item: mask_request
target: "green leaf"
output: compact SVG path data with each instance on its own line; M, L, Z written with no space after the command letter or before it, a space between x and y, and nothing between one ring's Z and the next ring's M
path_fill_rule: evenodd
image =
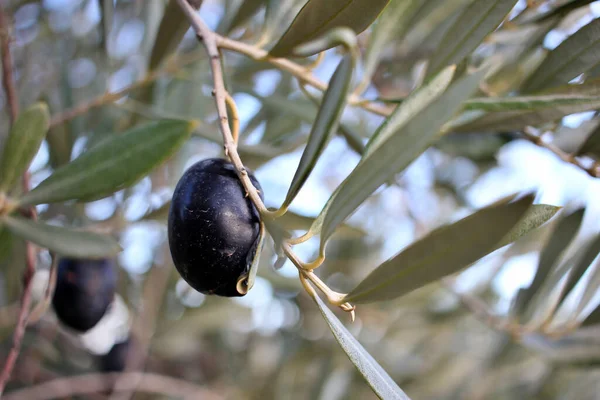
M377 396L381 399L389 400L393 399L404 400L411 400L379 364L350 333L333 313L316 294L313 298L320 310L324 318L338 343Z
M572 291L586 271L591 268L594 260L600 252L600 235L598 235L581 250L581 253L577 259L576 263L567 275L567 280L566 284L562 290L559 302L562 302Z
M523 91L531 92L566 83L600 63L600 19L595 19L562 42L559 46L552 50L524 86Z
M117 255L122 250L119 244L112 237L91 232L71 230L71 229L50 225L25 219L18 217L7 217L2 218L5 225L13 234L49 250L65 256L80 258L97 258L112 257Z
M384 50L389 45L392 39L397 42L402 38L410 26L409 23L411 19L421 6L421 2L414 0L391 0L389 4L381 14L373 28L366 51L363 64L363 82L369 82L378 65Z
M338 226L350 215L380 186L390 180L392 176L403 170L446 132L441 127L462 108L462 103L476 91L479 83L486 73L484 68L471 75L467 75L460 79L422 111L399 129L390 133L371 153L367 158L363 159L347 178L343 181L327 203L321 214L325 214L322 220L321 243L321 254L327 240ZM317 217L316 223L321 223Z
M412 92L410 96L403 101L375 132L367 144L363 155L363 159L368 157L383 143L396 133L436 99L447 89L451 82L455 71L455 66L449 66L442 70L441 72L422 87Z
M285 57L293 54L294 50L297 46L311 41L323 35L334 28L345 27L352 29L357 35L368 27L377 17L390 0L309 0L300 11L288 29L271 50L269 54L273 57Z
M519 238L536 229L552 218L561 208L554 206L542 204L535 204L537 205L532 205L523 218L503 239L499 244L497 248L503 247L518 240Z
M481 44L485 37L495 30L502 22L517 2L517 0L489 0L487 1L472 1L467 7L463 9L459 17L454 23L446 32L442 40L429 61L428 74L430 76L438 72L444 67L448 65L460 63Z
M282 205L282 208L289 206L300 190L314 167L318 159L322 153L329 138L333 136L337 130L341 116L343 111L350 86L354 64L351 55L346 55L340 62L333 75L318 112L305 148L285 199Z
M587 99L581 98L574 100L569 104L569 100L564 99L559 102L542 104L538 102L532 110L499 111L486 113L482 111L468 111L474 115L465 121L456 121L451 129L455 132L493 132L518 130L522 129L526 126L538 126L547 123L559 120L565 116L576 113L595 110L600 108L600 97L592 97Z
M541 252L535 276L531 284L525 289L520 290L512 310L513 315L521 315L521 321L525 321L530 318L531 312L522 313L523 310L533 311L529 305L534 296L539 292L553 268L560 260L563 253L579 230L583 216L584 209L575 212L558 221L556 226L551 236Z
M600 324L600 305L598 305L585 319L582 324L584 327L593 325Z
M354 289L343 300L355 303L364 303L394 299L446 276L460 271L498 248L498 244L516 225L526 214L533 200L533 196L529 195L513 203L497 205L485 208L451 225L439 228L381 265L372 272Z
M11 255L12 247L12 242L13 238L11 232L2 225L0 223L0 263L4 261L4 260Z
M513 111L525 110L530 111L549 108L568 106L589 106L590 104L594 107L598 107L600 101L600 97L592 96L561 94L553 95L521 96L495 98L475 98L468 101L465 106L465 110L478 110L490 112Z
M261 7L267 3L267 0L244 0L239 7L236 13L232 19L229 25L228 32L230 32L234 29L242 25L249 19L259 11Z
M189 137L196 124L177 120L162 120L134 128L121 134L111 135L70 163L61 167L21 199L21 204L28 205L59 202L75 199L85 201L101 198L133 184L171 156Z
M47 105L43 103L37 103L20 114L15 122L5 143L0 164L0 192L11 190L18 183L20 178L28 168L32 160L38 151L40 146L46 135L49 128L50 115Z
M154 44L150 55L148 69L152 70L156 69L167 57L174 52L188 30L190 26L185 15L177 1L168 1L161 21L158 30ZM194 0L189 2L196 10L200 8L203 0Z

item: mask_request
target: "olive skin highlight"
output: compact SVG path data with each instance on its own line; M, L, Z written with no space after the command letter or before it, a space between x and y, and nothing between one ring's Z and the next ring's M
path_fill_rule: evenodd
M244 296L247 292L239 289L238 283L248 272L257 250L261 232L260 215L250 200L231 163L223 159L213 158L201 161L190 167L183 175L176 186L169 211L168 226L169 245L174 265L184 280L193 288L202 293L230 297ZM246 172L263 199L262 188L251 172Z
M53 308L60 322L64 325L78 332L86 332L95 326L103 317L114 299L117 281L117 273L114 261L105 259L99 260L93 260L62 258L59 262L57 269L57 277L56 286L52 301Z

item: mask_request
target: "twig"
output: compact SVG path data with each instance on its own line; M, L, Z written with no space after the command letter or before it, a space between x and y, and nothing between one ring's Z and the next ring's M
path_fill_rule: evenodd
M596 163L594 162L590 167L586 166L575 156L562 151L561 149L542 140L542 135L536 133L532 127L526 127L522 133L525 138L538 146L548 150L565 162L574 165L585 172L592 177L600 177L600 172Z
M24 287L22 295L18 319L13 336L13 342L0 376L0 398L11 375L20 352L23 338L26 328L29 315L31 301L33 277L35 270L36 253L35 248L29 241L26 245L26 268L23 275L23 281ZM9 28L4 10L0 7L0 51L2 60L3 74L3 84L5 91L10 112L11 124L15 122L19 113L17 92L15 86L12 65L12 59L10 49L10 44L11 38L9 32ZM30 185L30 175L28 171L24 171L22 182L24 192L28 192ZM28 212L31 219L36 220L36 211L33 206Z
M117 380L121 379L125 384L114 389L116 390L130 390L135 387L144 392L184 398L189 400L196 399L216 400L224 397L206 389L183 380L151 373L110 373L106 374L94 373L89 374L55 379L35 386L11 392L5 396L3 400L46 400L69 397L70 396L91 394L111 390Z
M466 308L477 318L495 330L507 331L514 338L520 338L521 334L521 330L519 326L514 326L503 318L495 315L481 299L468 293L463 293L459 292L454 289L454 279L450 278L443 278L441 281L444 287L456 296L457 296L462 305Z
M97 97L86 102L82 103L75 107L65 111L60 114L53 117L50 123L50 127L54 127L62 124L97 107L112 103L120 99L132 91L138 89L151 83L164 75L175 72L182 67L191 63L199 59L199 53L190 53L190 54L171 60L165 68L148 73L145 77L138 81L115 92L105 93Z
M225 88L220 55L218 46L226 39L221 37L209 29L199 16L186 0L176 0L188 19L198 38L203 44L209 56L214 86L213 92L220 121L220 127L223 138L225 155L229 157L235 168L238 176L251 200L261 215L270 219L271 213L266 208L256 189L252 183L237 151L237 147L228 122L226 97L227 93ZM327 297L328 301L339 306L346 311L353 312L354 307L347 303L342 303L343 295L330 289L311 271L306 269L288 244L282 248L285 253L303 275L307 279L323 292ZM288 65L297 65L283 59L274 60ZM262 52L256 56L262 57L263 50L255 50ZM307 74L313 79L311 74Z
M64 123L95 108L117 101L132 91L148 84L166 74L175 72L180 68L198 59L197 54L172 60L170 65L161 70L151 72L139 81L116 92L103 94L53 117L49 125L53 127ZM306 84L322 91L327 90L327 84L321 81L314 76L309 68L285 59L267 57L267 52L261 48L221 36L215 33L211 32L217 47L243 54L257 61L267 61L282 70L290 73ZM362 108L377 115L388 116L393 111L392 107L379 105L352 94L349 98L349 104Z
M301 65L284 58L274 58L268 57L268 52L260 48L221 36L215 33L211 32L217 47L236 52L250 57L258 61L267 61L281 70L288 72L296 77L303 82L324 92L327 88L327 84L316 78L307 67ZM389 116L393 110L393 107L383 106L364 99L355 94L351 94L348 99L348 104L360 107L368 111L381 116Z

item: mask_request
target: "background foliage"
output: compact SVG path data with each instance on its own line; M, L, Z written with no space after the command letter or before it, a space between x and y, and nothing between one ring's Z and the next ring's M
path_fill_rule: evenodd
M597 362L600 357L600 284L597 168L599 128L600 3L592 1L416 0L365 1L225 0L190 1L206 24L219 34L225 85L236 104L240 133L238 151L244 165L254 170L264 190L266 207L289 209L270 229L282 229L309 240L293 248L303 261L326 260L314 273L334 290L346 294L336 303L307 295L294 265L267 239L254 288L240 299L206 297L188 288L173 268L166 239L166 216L172 191L183 171L197 160L224 155L209 60L178 3L155 0L16 0L3 2L2 42L9 43L16 97L21 110L13 124L10 90L0 93L0 142L3 152L0 162L0 350L4 360L14 348L14 332L28 280L25 239L34 245L33 309L5 398L36 398L94 387L85 377L98 370L100 356L129 336L132 342L127 371L147 371L145 385L129 376L124 398L167 398L201 393L207 398L404 398L399 388L413 399L551 398L594 399L599 391ZM45 296L54 255L118 258L119 296L106 318L87 335L75 335L58 325ZM357 305L356 321L335 306L347 301ZM159 394L146 393L150 382L160 386ZM31 172L31 184L21 185L21 174ZM88 398L105 398L108 393L98 390ZM36 386L45 381L56 382L50 389ZM231 126L235 128L236 112L230 107Z

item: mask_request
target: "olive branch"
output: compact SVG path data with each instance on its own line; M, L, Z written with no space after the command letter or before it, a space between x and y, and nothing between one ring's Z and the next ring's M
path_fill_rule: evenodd
M214 88L212 92L215 102L219 118L219 125L222 136L225 155L230 159L236 170L238 176L246 191L248 196L262 217L268 219L273 219L283 214L280 212L268 210L262 201L257 190L252 183L237 150L237 132L233 132L229 124L228 105L235 111L235 103L225 87L219 47L230 48L239 48L244 47L243 43L231 41L215 33L209 28L186 0L177 0L195 32L198 39L203 45L210 59ZM291 242L283 238L282 250L298 270L301 281L309 294L314 297L315 292L308 289L306 280L310 282L322 292L330 303L339 307L345 311L350 312L353 321L355 317L355 306L342 300L346 294L337 292L328 287L312 270L322 265L324 258L319 256L316 263L304 263L293 251ZM285 69L292 69L296 70L298 66L285 60L280 60L276 63ZM317 86L323 86L309 79L306 74L295 74L302 80ZM368 107L378 112L387 113L378 107ZM261 58L266 57L266 52L257 54ZM358 101L355 95L351 100Z

